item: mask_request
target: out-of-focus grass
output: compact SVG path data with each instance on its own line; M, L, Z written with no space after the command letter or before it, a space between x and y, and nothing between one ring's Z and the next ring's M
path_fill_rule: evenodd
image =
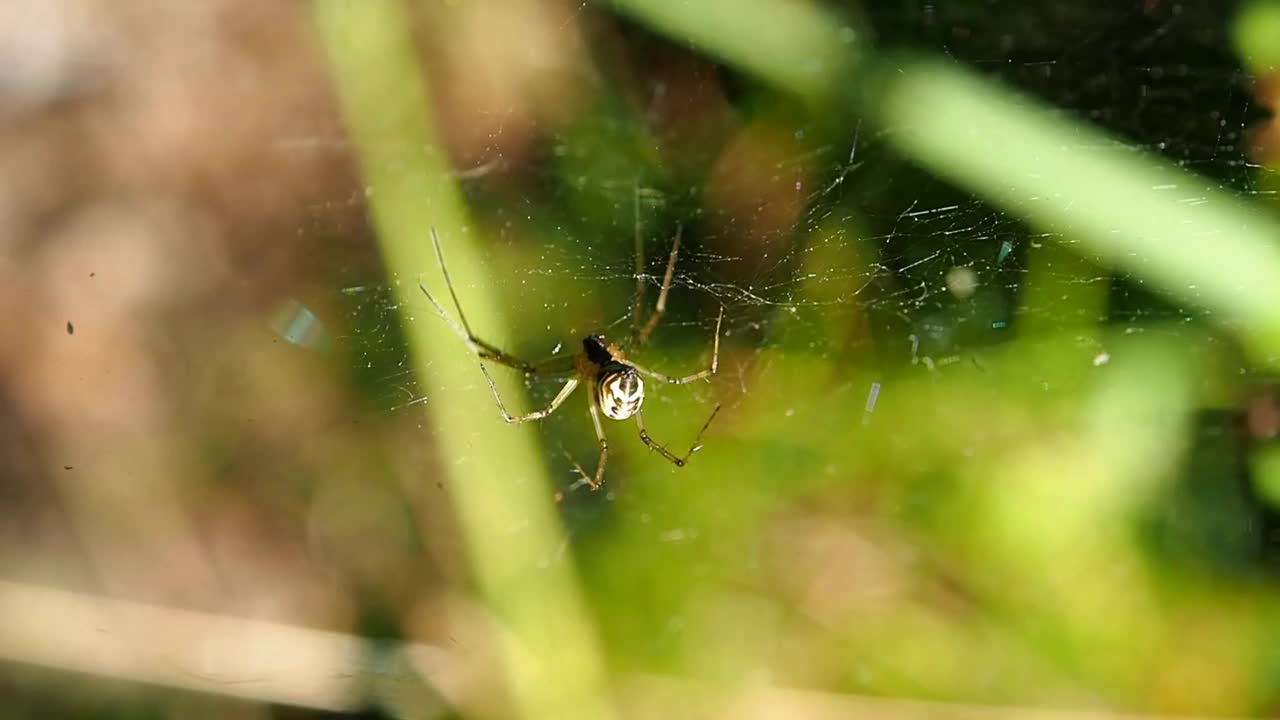
M745 401L734 409L735 426L708 443L694 481L652 468L630 490L629 502L645 510L622 514L613 534L587 549L589 579L599 607L627 609L601 615L614 649L627 648L633 660L728 687L752 687L763 673L783 683L875 694L1074 704L1085 689L1124 704L1182 711L1247 712L1260 630L1275 616L1277 601L1224 585L1212 591L1184 592L1178 573L1153 575L1134 528L1143 508L1173 483L1184 460L1192 406L1201 402L1199 379L1216 361L1213 346L1173 328L1154 337L1107 335L1099 339L1114 357L1102 371L1093 368L1094 351L1071 332L1024 347L1014 345L949 370L945 381L924 370L884 379L879 403L865 426L863 403L871 377L837 371L826 362L784 352L768 353ZM1182 632L1188 618L1215 628L1209 648L1204 634ZM1191 686L1179 686L1183 673L1200 678Z
M1280 225L1208 180L1173 167L1076 122L1068 122L954 68L933 62L905 61L887 74L882 93L871 96L885 125L894 129L894 144L934 172L972 190L1061 239L1079 241L1081 249L1147 282L1176 301L1209 309L1227 326L1237 326L1267 365L1280 360L1280 252L1275 245Z
M1256 73L1272 73L1280 71L1280 4L1274 0L1255 0L1243 4L1235 20L1234 26L1235 42L1243 59Z
M455 503L481 593L499 631L502 667L522 716L533 718L606 718L612 714L602 694L602 667L589 619L585 616L570 567L552 560L564 541L552 511L552 492L529 428L507 428L488 402L476 402L482 386L476 360L422 299L416 282L421 276L442 302L449 298L430 243L430 227L442 235L454 283L465 290L466 317L491 341L502 344L506 337L500 304L479 289L484 267L453 174L432 125L430 96L416 62L408 32L409 25L399 3L323 0L314 3L316 19L331 65L342 109L355 143L375 228L402 307L424 309L406 317L406 332L418 372L425 379L426 409L435 421L440 465L449 476L449 495ZM518 413L522 404L510 383L504 383L509 408Z
M832 90L831 80L849 68L866 44L865 32L851 22L843 23L815 3L767 0L684 2L680 0L611 0L612 5L659 30L692 44L700 50L746 70L784 89L812 99L819 99Z

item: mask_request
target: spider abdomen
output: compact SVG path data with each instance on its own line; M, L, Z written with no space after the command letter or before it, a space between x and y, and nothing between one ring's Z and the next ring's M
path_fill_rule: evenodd
M641 408L644 398L644 386L642 380L636 371L629 367L613 370L606 370L601 373L596 388L596 398L600 408L607 417L617 420L624 420L636 414Z

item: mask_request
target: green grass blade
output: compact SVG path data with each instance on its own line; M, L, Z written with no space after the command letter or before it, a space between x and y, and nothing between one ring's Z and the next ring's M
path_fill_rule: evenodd
M473 325L494 342L504 340L499 299L484 292L482 254L469 235L467 213L431 117L429 94L408 34L409 22L401 4L390 0L320 0L313 5L320 40L328 56L339 101L354 142L367 192L372 219L401 307L415 309L406 316L405 331L428 400L423 404L432 418L441 457L481 591L500 628L503 662L522 716L530 718L609 718L612 711L605 699L603 662L569 563L557 554L564 541L555 513L543 461L532 427L508 427L502 422L474 358L434 313L417 288L418 275L444 301L447 296L428 234L432 226L442 235L451 271ZM516 386L506 385L513 411ZM424 475L422 483L434 485L433 478Z
M832 81L851 58L862 39L861 31L850 24L843 24L813 3L794 0L611 0L614 7L709 54L752 73L781 88L808 97L818 97L828 92Z
M1244 335L1268 360L1280 354L1280 224L1217 184L1122 143L1095 129L1053 114L959 68L933 61L910 61L895 67L878 99L883 126L892 129L891 142L925 167L1067 241L1078 241L1084 251L1130 273L1181 303L1208 309L1229 326L1239 324Z

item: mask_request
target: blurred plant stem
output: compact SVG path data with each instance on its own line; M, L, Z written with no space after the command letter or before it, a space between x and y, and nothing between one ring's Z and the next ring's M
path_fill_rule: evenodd
M1274 245L1280 226L1209 179L1189 173L1154 155L1148 155L1086 125L1058 116L956 67L932 61L909 60L886 73L882 92L876 99L883 124L893 128L896 147L937 174L966 187L1060 239L1079 240L1070 246L1132 274L1140 284L1148 283L1176 301L1216 312L1218 320L1236 329L1264 364L1280 363L1280 253Z
M1240 5L1234 26L1235 43L1241 56L1254 72L1266 74L1280 72L1280 3L1273 0L1253 0Z
M483 291L484 265L458 187L432 119L430 95L409 35L410 18L397 0L320 0L313 5L320 39L329 59L338 99L356 149L374 227L404 316L405 332L426 396L442 467L449 473L448 489L466 535L474 575L498 626L505 670L521 716L531 718L607 718L612 714L603 694L604 674L596 640L568 562L557 554L564 542L532 428L506 427L487 394L476 360L425 302L416 285L421 275L441 299L447 296L428 234L433 226L442 237L456 287L463 288L468 319L500 345L506 339L499 300ZM508 385L508 406L520 404Z
M815 4L785 0L706 0L695 2L684 0L610 0L612 6L659 30L690 43L697 49L750 72L778 87L812 99L819 99L833 88L832 84L845 64L856 58L858 49L865 44L862 30L823 11Z

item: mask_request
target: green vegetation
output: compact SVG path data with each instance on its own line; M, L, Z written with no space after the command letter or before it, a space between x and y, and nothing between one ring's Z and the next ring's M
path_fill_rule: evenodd
M426 230L438 229L473 326L500 346L537 347L531 327L584 334L600 303L625 308L629 287L592 288L590 274L528 275L530 304L513 303L508 281L533 254L491 254L493 229L513 221L533 243L592 253L584 263L626 274L632 212L650 246L692 206L716 204L710 187L676 200L692 174L714 183L713 163L684 158L695 171L642 149L652 138L622 90L585 104L567 134L556 177L578 216L560 216L552 198L530 195L527 216L503 212L501 193L473 198L482 219L471 221L433 121L435 86L412 53L408 22L394 4L321 0L315 12L360 163L375 228L403 315L438 457L465 538L478 598L493 615L518 717L609 717L614 702L638 716L682 717L696 702L774 707L778 717L803 717L801 700L767 696L767 686L947 703L1110 708L1153 713L1251 714L1273 710L1280 693L1280 591L1252 561L1268 541L1243 531L1266 506L1232 505L1230 451L1205 465L1197 439L1205 410L1235 407L1280 354L1280 225L1267 209L1194 172L938 58L877 52L869 30L802 2L614 2L616 9L668 40L743 72L751 88L737 113L788 158L841 137L882 135L891 152L1019 220L1038 241L1027 251L1007 332L995 304L976 310L977 340L924 362L871 361L864 325L882 288L860 294L889 251L863 235L870 222L833 194L809 197L843 210L827 218L805 207L793 239L806 261L777 269L795 292L775 305L677 287L686 306L662 347L665 367L702 363L716 300L727 303L730 328L716 390L659 390L650 422L677 445L695 433L713 394L727 406L691 467L676 473L620 426L610 427L616 453L606 494L569 493L560 518L576 532L569 542L555 513L554 494L569 484L556 442L580 458L594 449L581 418L548 431L502 425L471 356L418 296L418 276L444 296ZM1114 273L1162 297L1147 321L1107 323L1107 286L1088 282ZM1241 19L1237 35L1246 55L1265 68L1265 22ZM1277 497L1274 450L1254 458L1262 499ZM796 118L821 138L768 134ZM934 237L898 256L946 250L951 239ZM939 323L960 326L964 304L946 303ZM601 59L603 77L622 78L617 58ZM695 268L710 290L717 267ZM852 715L869 709L846 697Z

